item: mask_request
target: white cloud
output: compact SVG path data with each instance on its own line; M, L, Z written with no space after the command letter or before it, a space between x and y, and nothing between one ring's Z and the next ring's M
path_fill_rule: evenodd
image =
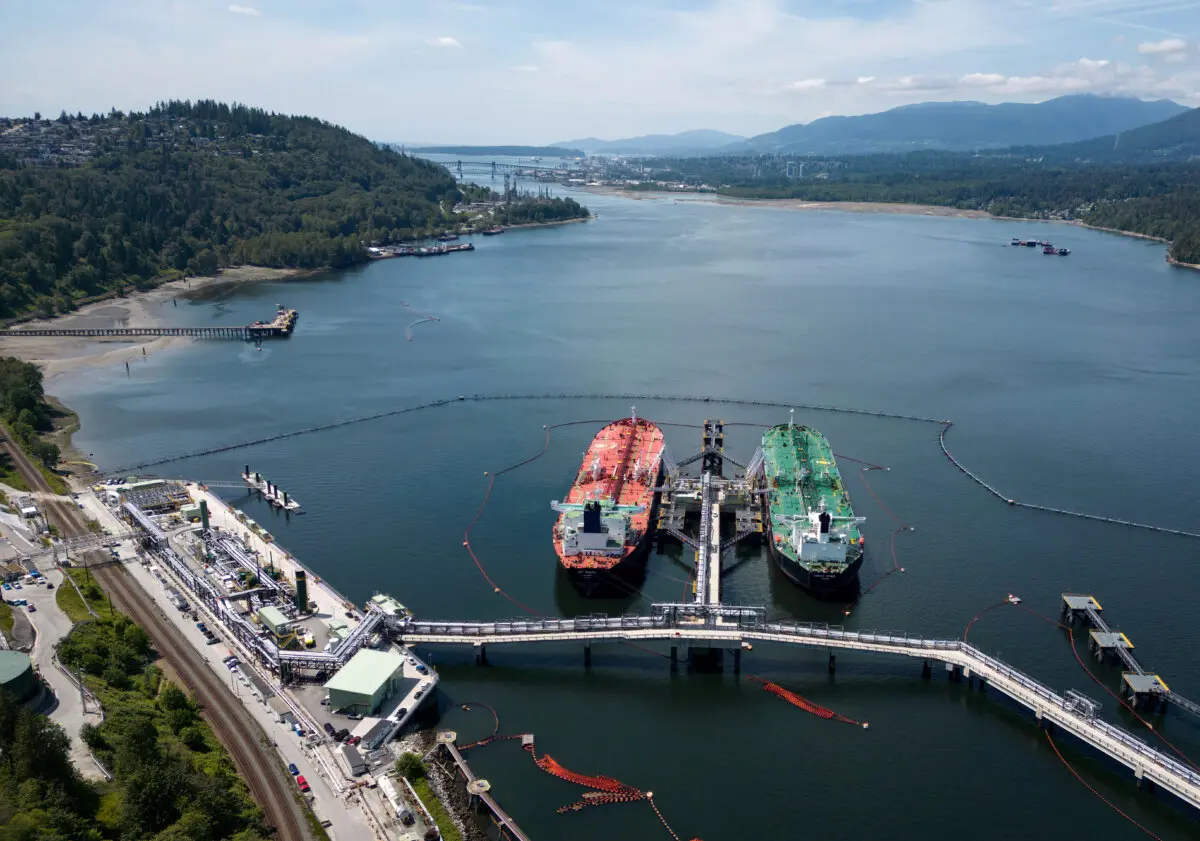
M261 12L257 9L252 7L235 4L232 4L228 6L228 11L238 14L255 17L261 17Z
M872 76L859 76L856 80L856 84L863 85L869 84L874 81L876 77Z
M982 86L991 86L1003 83L1006 79L1005 75L993 73L971 73L963 76L959 79L960 84L971 87Z
M792 82L786 86L786 90L797 92L803 92L815 90L825 87L827 83L825 79L817 78L812 79L806 79Z
M448 36L439 36L441 37L431 38L426 40L427 45L435 47L443 48L462 49L462 44L456 38Z
M1182 53L1187 50L1187 44L1183 39L1177 38L1169 38L1154 42L1145 42L1137 44L1137 51L1142 54L1159 55L1164 55Z
M1110 63L1108 59L1094 60L1084 57L1073 63L1078 67L1087 70L1093 70L1107 67Z
M540 71L539 70L538 66L526 64L527 65L518 65L513 67L512 70L518 72L531 73Z

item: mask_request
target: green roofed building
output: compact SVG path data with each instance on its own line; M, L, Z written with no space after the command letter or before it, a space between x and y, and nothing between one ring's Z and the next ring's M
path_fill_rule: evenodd
M258 612L258 616L264 626L268 628L276 637L282 636L286 631L286 627L290 621L284 613L279 608L272 606L267 606L262 608Z
M329 697L329 709L336 711L351 711L366 715L374 714L386 699L391 696L401 682L404 659L399 653L362 649L324 685Z

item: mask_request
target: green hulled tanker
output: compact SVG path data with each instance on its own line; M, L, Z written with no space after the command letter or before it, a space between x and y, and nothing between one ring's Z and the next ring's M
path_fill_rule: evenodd
M762 437L766 494L768 539L772 556L779 568L793 581L818 596L831 597L852 591L857 585L858 573L864 554L864 541L857 525L865 518L855 517L830 445L821 433L808 427L788 423L770 428Z

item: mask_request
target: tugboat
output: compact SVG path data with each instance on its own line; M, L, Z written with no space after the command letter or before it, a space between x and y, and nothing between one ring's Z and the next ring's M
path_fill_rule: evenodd
M1043 249L1042 253L1045 255L1057 255L1058 251L1053 245L1047 242L1043 244Z
M1067 256L1071 253L1070 249L1066 248L1059 248L1056 252L1058 256Z
M484 230L482 233L485 236L492 236L504 233L504 228L498 225L495 225Z

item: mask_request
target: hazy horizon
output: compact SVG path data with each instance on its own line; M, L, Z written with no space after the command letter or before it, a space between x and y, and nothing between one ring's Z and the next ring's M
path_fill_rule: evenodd
M441 0L400 5L377 0L355 0L329 7L311 0L181 0L172 3L138 0L93 4L75 0L3 7L0 68L8 82L0 92L0 113L9 116L144 109L160 100L211 98L326 119L377 140L410 143L545 145L575 138L618 138L704 128L750 136L826 116L870 113L922 101L1038 102L1068 93L1112 94L1200 105L1200 62L1187 35L1200 23L1200 3L1174 0L864 0L657 0L566 6L535 0L503 0L488 4Z

